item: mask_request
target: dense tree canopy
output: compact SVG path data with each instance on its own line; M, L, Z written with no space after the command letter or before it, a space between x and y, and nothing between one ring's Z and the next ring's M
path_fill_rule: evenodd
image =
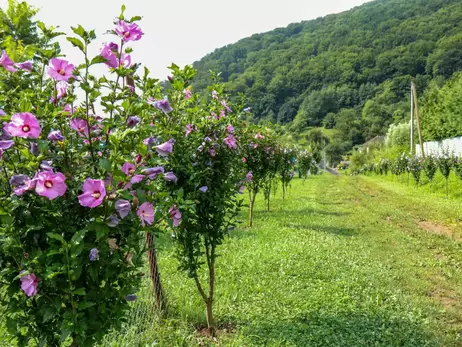
M216 50L194 64L199 71L194 87L202 91L207 84L210 70L220 71L228 90L235 95L243 91L248 97L255 120L266 120L290 125L289 130L299 132L306 128L322 126L338 129L341 143L348 143L350 147L378 135L384 135L390 124L408 120L410 80L415 77L419 92L423 93L434 78L446 79L462 68L462 3L458 0L377 0L345 12L291 25L261 34L257 34Z

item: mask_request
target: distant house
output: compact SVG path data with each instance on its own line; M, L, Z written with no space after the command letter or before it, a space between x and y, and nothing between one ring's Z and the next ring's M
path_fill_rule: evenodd
M365 143L359 146L358 147L358 151L361 152L366 151L368 154L371 148L376 148L382 146L385 142L385 136L376 136Z

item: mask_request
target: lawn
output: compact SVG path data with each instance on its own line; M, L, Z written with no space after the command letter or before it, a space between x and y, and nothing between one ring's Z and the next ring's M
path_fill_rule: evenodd
M303 181L294 180L289 198L283 201L279 191L274 199L272 212L265 212L262 200L257 201L255 227L249 229L243 226L234 232L222 247L218 261L216 297L216 317L222 329L218 341L212 341L196 333L196 329L205 323L202 303L192 281L176 270L177 264L167 234L159 241L162 278L169 301L169 319L160 320L150 312L150 290L147 286L134 305L125 330L112 333L106 339L105 346L280 346L462 346L462 301L462 276L461 271L462 251L461 200L445 200L405 185L374 177L356 177L323 175Z

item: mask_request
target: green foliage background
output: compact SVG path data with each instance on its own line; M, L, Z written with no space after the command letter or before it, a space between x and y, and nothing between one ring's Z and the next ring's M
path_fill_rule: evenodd
M199 70L194 86L203 91L208 82L209 70L220 71L227 88L235 95L242 92L248 96L252 107L254 120L276 122L289 125L290 132L296 134L311 127L335 128L337 132L336 146L347 150L377 135L385 135L390 124L408 120L410 103L410 80L415 77L420 97L430 84L442 83L462 68L462 2L455 0L377 0L342 13L294 24L265 33L253 35L238 42L216 50L193 65ZM443 130L441 134L432 132L433 121L424 124L426 141L461 132L450 123L451 131ZM460 116L453 112L455 119Z

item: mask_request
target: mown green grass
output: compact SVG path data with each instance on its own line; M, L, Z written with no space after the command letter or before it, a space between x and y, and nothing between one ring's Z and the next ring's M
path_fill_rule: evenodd
M382 181L389 181L402 184L403 185L418 189L419 194L425 194L430 193L431 197L446 198L446 181L443 175L438 170L432 182L429 181L423 172L422 172L420 181L418 187L412 175L409 175L409 180L407 173L398 177L394 176L393 177L390 172L387 176L376 176L376 178ZM449 199L458 199L462 201L462 180L452 171L448 179L448 191ZM371 175L375 177L375 174Z
M259 200L254 229L243 228L235 231L221 249L217 274L216 318L220 324L235 326L234 332L220 335L218 342L199 337L195 332L196 326L204 324L203 305L192 282L176 270L174 252L165 237L161 242L160 260L163 280L170 304L170 318L163 321L146 312L147 301L141 300L135 304L132 317L126 331L115 332L106 339L105 346L193 346L202 345L237 346L456 346L461 344L459 332L462 328L462 310L459 298L462 293L462 279L460 264L462 259L461 244L451 238L419 227L419 222L426 221L443 224L457 235L460 231L459 202L443 200L433 196L420 197L413 188L374 178L323 176L293 183L290 197L284 201L278 197L273 201L274 210L269 213L263 211L263 202Z
M216 341L199 336L195 329L205 323L203 305L192 281L176 269L174 250L166 234L159 241L159 256L163 282L169 303L169 317L161 321L151 310L151 294L148 280L133 308L126 327L107 336L104 346L306 346L462 346L462 305L460 300L462 292L460 207L460 200L446 200L382 178L321 175L306 181L294 180L288 200L282 201L279 191L272 204L274 210L265 213L262 200L258 201L254 229L243 227L236 229L221 248L221 256L218 260L215 314L220 325L234 328L232 332L222 333ZM429 229L424 222L432 223Z

